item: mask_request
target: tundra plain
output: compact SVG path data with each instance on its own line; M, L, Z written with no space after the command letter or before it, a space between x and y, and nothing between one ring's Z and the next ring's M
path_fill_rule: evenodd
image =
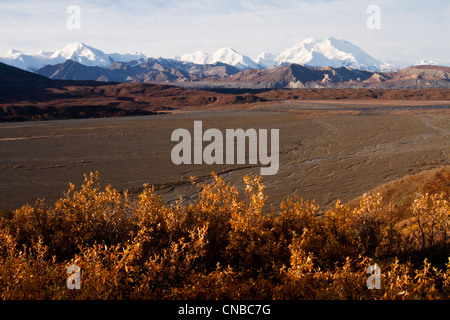
M224 131L228 128L280 129L280 168L276 175L262 176L268 204L277 204L287 196L297 195L308 200L314 200L322 207L333 205L337 199L347 202L380 185L409 174L450 164L450 106L444 102L416 101L392 101L391 102L348 101L292 101L272 103L250 103L217 108L186 108L170 114L126 117L7 123L0 123L0 209L14 210L26 203L33 205L37 199L45 199L48 205L53 204L69 186L69 181L80 186L86 173L98 171L102 182L120 190L128 190L131 195L138 193L146 183L153 185L167 203L173 203L181 198L184 203L198 196L198 187L191 184L190 177L196 175L197 181L207 182L212 171L216 172L232 185L243 187L242 178L245 174L258 175L260 171L258 165L174 165L171 160L171 151L176 143L171 141L171 133L178 128L185 128L192 131L194 120L202 120L204 128L216 128Z

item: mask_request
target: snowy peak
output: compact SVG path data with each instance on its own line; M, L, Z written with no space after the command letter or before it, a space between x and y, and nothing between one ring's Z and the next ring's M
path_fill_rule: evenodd
M225 47L217 50L212 54L209 60L210 61L214 63L215 62L221 62L225 63L229 62L229 64L235 64L239 63L243 61L243 56L241 55L235 50L229 47Z
M66 46L60 50L55 50L52 54L52 58L58 59L60 56L66 60L70 59L84 65L88 66L92 66L107 67L115 62L129 62L135 60L143 62L146 58L142 53L121 54L117 53L107 54L100 50L87 45L83 43L71 43Z
M325 40L310 37L279 53L274 59L277 64L284 64L293 63L317 67L323 67L327 66L334 67L341 67L341 66L365 70L377 70L389 67L372 57L357 46L348 41L331 37Z
M201 51L197 51L193 53L187 54L182 55L180 60L182 61L195 63L196 64L214 64L218 62L227 64L233 66L237 67L239 69L243 70L251 68L261 68L261 65L258 64L250 58L246 56L240 54L232 48L228 47L224 47L217 50L210 55Z
M415 65L429 65L433 66L433 65L437 66L438 64L438 63L432 60L424 59L421 60L415 63Z
M19 50L13 49L11 49L7 52L6 57L15 57L19 56L24 53L23 52Z
M218 62L220 62L234 66L238 67L239 69L258 68L257 64L248 57L242 55L232 48L228 47L224 47L215 51L208 60L208 63L211 64Z
M21 51L12 49L7 52L6 56L0 58L0 62L25 70L34 71L38 69L43 66L40 58L25 54Z
M9 51L5 57L0 57L0 61L19 68L30 71L34 71L46 65L54 65L62 63L69 59L80 63L87 66L92 66L107 67L115 62L129 62L134 61L143 62L148 58L141 53L121 54L117 53L107 54L100 50L87 45L83 43L70 43L63 48L50 51L41 50L36 54L25 54L20 51L13 49Z
M93 48L83 43L70 43L60 50L55 50L54 54L58 53L59 54L67 59L78 56L84 56L92 58L103 56L105 56L104 52L98 49Z
M262 54L258 55L254 61L258 64L264 67L268 67L276 65L277 63L275 59L276 59L276 55L269 53L260 53Z
M82 43L72 43L67 45L63 48L59 50L56 50L52 53L51 58L58 59L62 58L66 60L70 59L71 60L75 61L87 66L95 66L106 67L111 63L108 56L102 51L88 46Z
M189 54L185 54L181 56L180 61L190 62L196 64L206 64L210 56L202 51L197 51Z

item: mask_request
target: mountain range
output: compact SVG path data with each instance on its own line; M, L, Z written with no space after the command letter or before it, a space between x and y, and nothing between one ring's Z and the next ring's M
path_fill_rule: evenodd
M62 63L68 60L72 60L87 66L106 67L117 61L124 62L144 62L147 58L144 54L140 53L119 54L119 53L106 54L102 51L94 48L83 43L71 43L61 49L57 49L52 51L40 51L36 54L26 54L21 51L14 49L9 50L5 56L0 58L0 62L29 71L35 71L47 65L53 65Z
M263 69L247 69L242 71L236 67L219 62L212 64L198 64L169 59L157 58L159 59L150 58L141 64L116 62L106 68L86 66L72 60L68 60L61 64L55 65L48 65L35 72L50 79L69 80L91 80L107 82L153 83L170 84L190 88L220 88L243 89L310 88L450 88L450 67L426 65L405 68L394 72L378 72L341 67L336 68L328 67L313 67L296 64L291 64Z
M174 109L206 107L220 108L229 105L272 102L292 100L334 100L338 99L403 100L449 100L450 89L432 88L424 84L449 83L450 67L420 66L404 69L398 72L383 75L390 78L380 79L381 75L373 72L344 68L313 68L294 64L261 70L250 69L239 72L229 80L247 85L260 81L272 82L272 86L283 81L289 81L295 78L306 86L299 89L294 88L289 90L272 88L248 89L229 89L222 87L203 90L170 85L150 83L126 83L91 81L56 80L1 63L0 64L0 122L9 121L81 118L135 115L145 115L169 112ZM419 83L428 89L410 89L390 90L366 88L354 90L354 84L372 81L374 77L389 87L395 88L398 82L405 88L405 83ZM323 79L329 79L330 85L340 83L342 87L334 90L332 86L323 89L316 89L312 84L321 83ZM99 67L90 67L68 60L64 64L71 68L104 69ZM367 79L352 81L355 77ZM226 79L215 83L228 83Z
M268 67L288 65L293 63L313 67L347 67L356 69L378 71L385 71L394 67L372 57L357 46L346 40L341 40L331 37L325 40L310 37L297 43L293 46L284 50L277 54L267 53L261 53L254 60L229 47L221 48L210 54L201 51L185 54L173 59L182 62L194 63L199 65L208 64L223 63L236 67L240 70L253 69L263 69ZM1 62L29 71L35 71L47 65L53 65L62 63L69 59L87 66L107 67L116 62L141 63L148 59L144 54L137 52L125 54L114 53L107 54L100 50L82 43L71 43L61 49L46 52L42 50L36 54L26 54L21 51L13 49L8 51L6 55L0 58Z
M6 57L0 58L1 62L44 76L51 79L112 82L151 83L164 83L193 88L269 89L274 88L450 88L448 67L435 66L432 61L422 61L426 66L392 70L392 66L377 60L349 41L332 38L324 40L309 38L277 54L265 53L261 54L254 60L228 47L217 50L211 54L198 51L175 58L149 58L140 53L121 54L117 53L107 54L100 50L81 43L70 44L62 49L49 52L40 51L37 55L28 55L16 50L11 50Z
M214 64L196 64L178 61L173 59L153 58L149 58L144 62L139 64L123 62L115 62L106 68L86 66L72 60L68 60L61 64L53 65L48 65L35 72L52 79L69 80L90 80L116 82L133 82L137 83L168 82L180 83L194 81L210 81L223 80L228 78L232 75L239 73L240 69L230 65L218 62Z

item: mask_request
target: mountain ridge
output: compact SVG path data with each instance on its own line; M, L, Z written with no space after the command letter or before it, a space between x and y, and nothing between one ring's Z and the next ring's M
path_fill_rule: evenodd
M141 53L131 53L123 54L115 53L107 54L100 50L87 45L83 43L70 43L64 47L65 48L48 51L41 50L36 54L26 54L19 50L13 49L9 50L5 57L0 57L0 62L2 62L27 71L35 71L47 65L53 65L62 63L68 60L72 60L88 66L106 67L117 61L125 62L138 61L144 61L147 57Z
M314 67L292 64L262 69L250 69L242 70L233 66L218 62L214 64L197 64L170 59L158 58L159 59L150 58L142 64L120 63L116 62L107 68L89 67L70 60L58 65L44 67L38 70L37 74L53 79L66 80L90 80L108 82L155 83L170 84L190 88L230 88L253 89L289 88L414 88L450 88L450 67L430 66L417 66L405 68L395 72L376 72L345 67Z
M242 71L248 69L264 69L270 67L287 65L292 63L316 67L347 67L364 70L375 71L387 71L396 69L397 67L381 61L374 58L357 46L349 41L332 37L324 40L318 38L310 37L293 45L275 54L266 52L259 55L254 59L242 54L230 47L225 47L218 49L211 54L199 51L182 55L173 59L182 62L187 62L197 64L213 64L218 62L228 64L238 68ZM47 65L54 65L62 63L69 59L88 66L96 66L106 68L117 62L122 62L138 64L150 59L159 59L149 57L139 52L121 54L117 53L106 53L84 43L71 43L60 49L48 51L41 50L36 54L27 54L15 49L9 50L5 56L0 57L1 62L29 71L35 71ZM421 63L437 65L433 60L422 59ZM162 58L167 60L170 58Z
M192 108L219 108L241 104L296 100L336 100L340 99L357 100L398 100L435 101L440 104L450 99L450 89L435 89L431 88L410 90L398 89L394 90L376 89L355 89L344 86L341 90L331 87L319 90L313 86L287 90L283 88L251 89L242 90L219 88L203 90L175 86L171 83L158 84L154 83L128 83L70 80L55 80L0 63L0 122L10 121L40 120L138 115L148 115L169 112L174 109ZM284 72L287 77L310 79L312 74L318 82L326 78L333 82L333 77L356 77L349 68L336 69L330 68L316 68L294 65L284 67L274 68ZM424 69L419 67L423 82L429 76L435 76L441 72L439 68ZM256 71L249 69L241 72L241 77L260 76L265 70ZM69 60L66 65L70 70L81 64ZM393 79L407 76L408 71L404 74L390 75ZM357 72L366 72L368 77L370 72L357 70ZM226 83L225 79L215 83ZM448 75L448 70L444 68L443 72ZM84 66L82 68L96 68Z

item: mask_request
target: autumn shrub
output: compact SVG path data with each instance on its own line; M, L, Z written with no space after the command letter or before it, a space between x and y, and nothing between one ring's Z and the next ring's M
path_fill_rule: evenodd
M450 203L447 196L442 192L442 193L431 195L427 193L414 200L412 207L412 211L413 219L411 228L411 232L416 244L418 245L423 254L432 250L437 250L444 254L448 251L450 223Z
M5 299L448 299L450 294L449 209L449 193L436 191L418 195L408 206L385 202L380 194L364 194L357 207L352 208L339 202L329 209L322 209L313 202L295 196L284 199L278 208L266 209L266 198L261 177L244 176L245 190L240 191L213 173L211 181L201 184L192 179L199 189L199 199L186 206L178 202L168 206L152 187L147 184L137 198L131 198L127 192L120 192L109 186L101 188L98 174L90 174L78 190L72 184L60 200L50 207L40 200L33 206L28 205L0 216L0 298ZM81 290L67 288L67 266L76 265L81 269ZM377 264L381 271L379 289L369 289L367 267Z

